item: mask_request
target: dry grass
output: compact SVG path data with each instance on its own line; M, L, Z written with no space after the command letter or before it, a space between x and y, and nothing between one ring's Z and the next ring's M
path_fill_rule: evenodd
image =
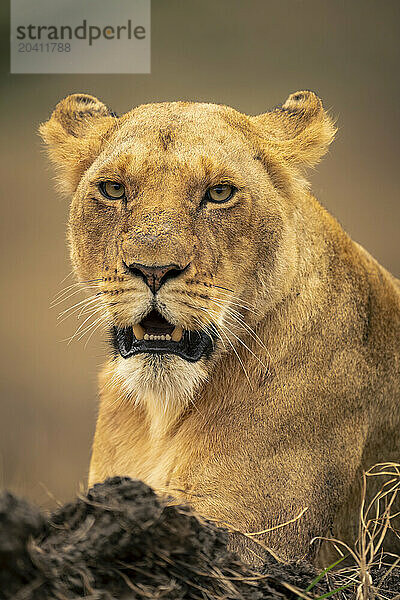
M363 474L362 500L360 509L359 536L353 548L338 539L320 538L333 544L343 560L348 558L352 559L352 564L338 569L328 568L326 575L332 598L339 600L400 600L400 556L384 552L383 545L385 538L390 530L400 541L400 532L395 530L392 526L393 519L400 514L393 512L397 497L400 491L400 463L382 463L374 466ZM383 481L374 497L367 504L368 488L372 478L381 478ZM384 589L384 584L388 577L398 571L399 588L391 590ZM376 576L378 572L383 574L380 578Z
M282 586L303 600L322 600L327 597L336 600L400 600L400 556L384 552L383 546L386 535L390 531L400 539L400 532L392 528L392 522L400 513L393 511L400 489L400 463L378 463L363 474L358 538L353 548L339 539L321 537L315 538L333 544L339 556L338 560L319 574L305 590L301 590L288 583L282 582ZM253 533L246 533L225 523L224 526L229 530L250 538L264 551L280 562L285 563L275 552L255 537L268 531L285 526L300 519L307 509L303 509L295 518L274 528ZM323 595L315 596L314 589L317 583L326 580L329 591ZM384 585L391 574L397 574L398 589L384 589ZM367 504L369 486L376 483L377 478L382 480L378 491ZM340 566L343 562L347 566Z

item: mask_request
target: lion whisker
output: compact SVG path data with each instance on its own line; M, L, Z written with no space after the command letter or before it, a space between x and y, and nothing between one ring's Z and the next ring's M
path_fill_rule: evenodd
M59 284L60 286L70 277L74 274L74 269L72 269L60 282Z
M269 352L267 348L262 340L253 329L246 323L242 317L239 312L232 308L228 305L220 304L214 300L214 303L221 307L226 309L229 315L235 320L243 327L247 330L253 339L258 342L267 353L270 358Z
M53 300L50 305L50 308L54 308L60 304L67 301L70 298L79 293L96 289L98 289L97 286L85 286L73 291L68 295L64 297L56 299Z
M99 329L104 322L103 321L99 321L98 324L92 331L88 337L85 343L84 348L86 349L87 346L94 333Z
M249 307L254 309L256 304L248 302L242 298L231 293L218 292L216 293L223 294L229 298L233 298L236 301L238 301L243 304L249 306Z
M65 321L72 316L74 316L79 320L82 316L87 314L90 312L95 312L101 309L101 306L99 306L95 303L91 303L91 304L75 308L75 310L71 312L66 315L61 319L58 319L58 323L56 324L59 326Z
M84 331L82 331L80 335L76 338L78 342L79 341L90 331L94 328L96 329L97 326L104 323L104 321L103 317L100 317L94 321L87 326Z
M95 278L95 279L76 281L63 288L54 294L56 296L74 287L99 282L103 280L102 278Z
M254 390L252 384L249 377L242 360L228 336L225 333L225 338L226 340L232 348L232 349L236 356L242 368L250 387L253 392ZM225 350L227 348L226 347L222 338L223 333L221 330L219 333L217 324L213 322L209 322L215 329L224 346ZM210 315L210 311L205 308L201 309L209 315Z
M98 301L99 297L101 294L101 292L99 292L95 294L86 298L61 312L58 317L59 320L60 318L74 309L83 305L83 304L87 304L92 303L96 301Z
M82 323L80 323L74 334L69 338L67 338L68 342L68 344L75 338L85 325L88 321L94 317L97 312L99 312L100 308L96 309L89 314Z
M228 291L233 293L235 291L228 288L222 286L219 286L215 284L209 284L213 287Z
M210 339L214 349L214 341L209 331L204 323L196 316L194 316L194 319L199 326L200 328ZM213 325L212 321L207 321L207 325ZM218 332L216 332L219 338L220 338L222 342L223 344L223 341L221 337Z
M262 360L249 348L245 342L230 329L226 326L221 324L220 325L224 327L241 343L256 359L266 370L266 371L270 370L268 368Z
M69 313L62 318L63 319L58 318L58 322L57 324L58 326L62 324L67 319L72 316L77 316L75 317L79 320L80 319L82 315L86 315L90 312L95 312L101 308L103 308L99 305L97 307L95 303L91 303L88 305L84 305L80 307L76 307L75 310Z
M227 335L225 333L225 338L232 348L243 370L250 387L254 393L254 389L248 374L242 361L236 349ZM222 330L221 333L222 335Z
M92 323L86 327L85 331L82 331L80 336L77 339L77 341L81 340L90 330L92 330L90 335L86 341L85 344L85 349L90 339L94 333L100 326L105 324L106 322L104 315L102 315L99 317Z
M93 318L94 314L90 314L88 318L82 323L71 337L66 339L65 341L67 341L68 345L76 338L78 342L87 333L98 323L100 322L105 323L106 321L104 315L102 315L92 322L85 328L82 331L82 328L86 322ZM80 334L79 336L77 335Z
M88 288L93 287L94 288L98 286L90 285L97 283L103 280L100 278L96 279L75 282L55 293L53 298L52 303L57 301L62 296L68 294L73 288L86 289L86 285Z
M100 301L98 306L97 307L95 301L94 303L80 307L79 311L76 316L78 320L80 319L82 315L88 314L89 312L93 312L93 313L104 308Z
M239 303L234 301L231 301L228 297L228 301L232 304L236 306L240 307L247 311L252 312L257 315L260 315L260 313L252 308ZM222 302L226 302L227 300L223 298L220 298L212 296L207 296L212 300L218 300Z
M258 356L245 344L245 342L231 330L225 325L222 323L220 323L219 326L222 327L228 331L246 348L258 361L268 372L268 368Z

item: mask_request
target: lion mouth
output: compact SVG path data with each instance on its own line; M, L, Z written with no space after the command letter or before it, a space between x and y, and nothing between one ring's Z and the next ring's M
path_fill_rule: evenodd
M196 362L203 356L210 356L214 346L214 338L212 333L208 334L202 331L184 329L180 326L175 326L167 321L158 311L153 310L138 324L123 328L113 327L113 336L114 346L125 359L140 353L145 353L161 355L166 354L175 354L190 362Z

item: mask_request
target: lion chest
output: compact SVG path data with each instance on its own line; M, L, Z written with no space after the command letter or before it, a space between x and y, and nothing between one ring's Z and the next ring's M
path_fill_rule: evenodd
M158 433L151 434L147 428L142 427L133 434L127 431L124 436L120 433L119 438L110 450L108 470L108 476L123 474L132 478L139 478L159 493L166 492L172 493L176 489L186 489L195 472L199 472L199 458L182 438Z

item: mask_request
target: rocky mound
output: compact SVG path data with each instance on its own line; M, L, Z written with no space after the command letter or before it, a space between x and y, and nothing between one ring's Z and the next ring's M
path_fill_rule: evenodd
M227 532L208 522L200 521L186 506L166 506L150 488L140 481L116 477L96 485L84 496L46 516L35 507L7 492L0 494L0 598L6 600L77 600L82 597L88 600L134 599L211 600L297 600L298 595L289 590L285 583L305 590L315 576L313 567L304 563L280 564L271 557L260 573L256 573L227 549ZM327 592L326 585L321 583L312 590L313 596Z
M299 565L295 573L285 573L284 567L275 562L271 575L256 574L233 554L226 549L227 533L210 523L200 522L186 506L167 506L142 482L125 478L113 478L93 487L86 496L79 498L46 517L37 508L5 491L0 497L0 597L6 599L20 600L75 599L82 597L99 600L110 600L114 598L223 599L255 599L278 600L295 597L280 583L280 579L306 587L315 574L311 566Z

